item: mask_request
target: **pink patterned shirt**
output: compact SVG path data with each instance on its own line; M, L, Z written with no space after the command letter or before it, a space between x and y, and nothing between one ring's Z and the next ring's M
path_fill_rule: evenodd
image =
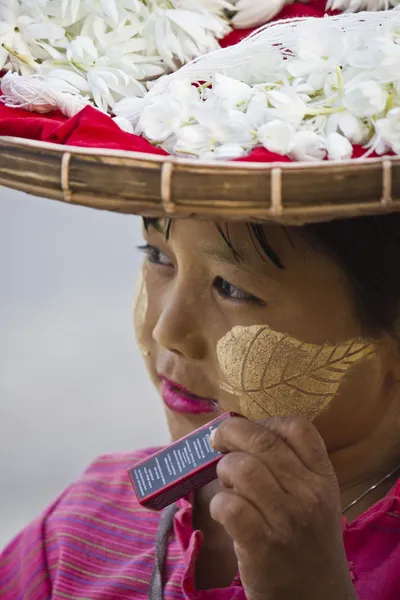
M129 454L102 456L42 514L15 538L0 556L0 600L98 600L147 599L155 554L155 539L159 515L141 507L137 502L127 474L128 467L152 453L154 448ZM400 600L400 479L389 494L350 525L344 524L344 540L353 579L360 600ZM167 551L165 600L246 600L239 578L235 579L230 587L203 591L196 590L194 583L194 567L202 542L202 533L192 529L192 509L189 501L181 500Z

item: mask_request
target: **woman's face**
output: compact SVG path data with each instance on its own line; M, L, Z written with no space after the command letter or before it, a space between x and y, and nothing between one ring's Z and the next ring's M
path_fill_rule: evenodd
M362 329L348 279L334 261L303 239L296 228L283 229L277 226L265 226L266 239L284 267L277 267L253 241L245 223L222 224L225 240L213 221L173 220L167 241L164 220L151 226L144 233L147 249L135 305L135 331L151 376L164 401L168 422L173 439L181 437L226 411L238 412L251 419L259 420L278 415L300 414L314 422L331 451L358 442L370 434L387 413L388 344L383 340L371 340Z

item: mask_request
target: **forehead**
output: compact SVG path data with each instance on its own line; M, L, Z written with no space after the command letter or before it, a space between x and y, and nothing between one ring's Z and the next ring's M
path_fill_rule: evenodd
M194 219L160 219L146 222L150 231L152 230L163 236L175 251L182 252L204 259L220 260L245 267L247 266L257 270L274 270L287 269L303 258L309 253L315 253L298 228L287 228L274 224L253 224L242 222L209 221Z

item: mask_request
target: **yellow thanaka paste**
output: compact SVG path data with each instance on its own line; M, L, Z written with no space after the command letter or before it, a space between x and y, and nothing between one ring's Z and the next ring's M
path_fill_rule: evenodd
M274 331L265 325L256 325L248 327L236 326L217 343L217 357L225 382L220 385L222 389L239 397L241 413L253 421L272 416L302 415L311 421L328 406L338 392L339 387L349 370L357 364L375 355L375 344L361 340L353 340L335 345L318 345L302 342L286 334Z
M139 348L145 358L149 355L149 350L143 345L143 334L148 308L148 296L146 280L146 274L143 266L138 277L133 305L134 327Z

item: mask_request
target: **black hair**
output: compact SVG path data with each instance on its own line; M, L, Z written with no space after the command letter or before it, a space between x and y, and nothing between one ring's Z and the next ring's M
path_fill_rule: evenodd
M328 253L339 265L347 275L352 286L359 311L360 320L370 335L379 335L381 331L386 331L400 342L400 213L371 217L361 217L307 225L299 228L299 233L315 247ZM279 257L268 242L263 225L256 223L247 223L248 230L257 252L280 269L285 268ZM216 227L238 262L242 258L231 242L229 232L229 224L222 225L217 222ZM156 225L158 219L144 218L144 228ZM170 234L172 221L168 220L165 232L167 239Z

